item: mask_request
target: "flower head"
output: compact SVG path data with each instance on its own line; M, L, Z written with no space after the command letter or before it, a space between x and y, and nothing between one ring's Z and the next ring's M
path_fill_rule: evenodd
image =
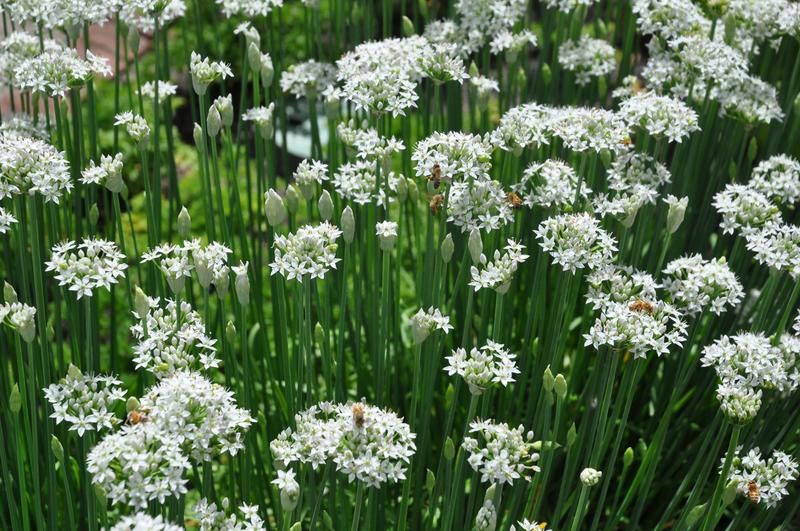
M0 199L16 195L26 194L30 195L41 194L47 202L59 203L61 197L72 190L73 184L70 178L68 161L63 153L44 141L14 133L0 134Z
M277 235L274 242L275 251L274 260L270 265L273 275L279 273L289 280L296 279L301 282L307 277L311 279L317 278L322 279L331 268L336 269L336 263L340 261L336 256L337 245L336 241L342 232L336 227L326 221L316 226L306 225L301 227L293 234L287 236Z
M724 259L706 261L698 254L672 260L664 269L665 281L665 287L677 304L685 307L685 311L689 314L696 314L708 307L711 312L718 316L724 312L726 306L736 307L744 296L742 285L728 266Z
M470 434L476 434L476 438L472 436L465 437L462 446L469 454L467 461L473 469L481 475L481 481L496 484L512 484L516 479L523 478L529 482L532 472L538 472L539 468L536 464L540 455L533 450L533 431L526 432L522 424L514 429L505 423L498 423L492 420L478 420L470 423Z
M120 419L114 414L114 406L125 398L125 392L120 386L122 382L113 376L84 374L74 366L70 366L69 370L64 378L44 389L44 395L53 408L53 412L50 416L58 424L65 421L70 425L70 431L76 431L79 437L83 436L86 431L99 431L103 429L112 429L120 423Z
M734 456L728 478L728 482L733 482L738 493L747 496L754 504L763 504L769 508L774 508L783 497L788 495L787 487L789 483L795 481L798 476L798 463L792 456L777 450L767 459L763 458L760 450L757 446L742 456L742 448L738 447Z
M499 249L495 250L493 262L488 262L486 256L481 254L480 258L481 270L474 266L471 267L471 280L469 284L476 292L482 288L490 288L502 294L508 290L513 276L520 264L527 260L528 255L522 253L526 250L523 245L509 238L505 249L506 253L501 253Z
M575 214L563 214L544 220L534 232L537 238L541 240L540 245L544 251L551 255L555 263L561 265L562 269L573 273L578 269L586 267L590 269L597 269L610 263L613 255L616 250L616 242L613 237L600 227L599 221L585 212Z
M101 239L85 238L79 243L68 241L55 245L52 250L51 260L46 263L46 270L55 272L55 277L59 282L59 286L67 286L70 291L75 291L78 299L84 296L91 297L94 289L103 288L110 290L111 284L119 283L119 278L124 277L124 272L127 267L124 256L118 249L115 243Z
M560 46L558 52L559 63L567 70L575 73L577 85L587 85L592 78L610 74L616 66L615 49L604 40L591 38L583 34L577 41L569 40L563 42Z
M464 379L473 395L479 395L494 384L499 384L505 387L514 381L514 375L519 373L515 360L516 356L499 343L489 340L481 349L473 348L468 352L462 348L454 350L450 356L446 357L448 364L444 369L450 376L457 374Z

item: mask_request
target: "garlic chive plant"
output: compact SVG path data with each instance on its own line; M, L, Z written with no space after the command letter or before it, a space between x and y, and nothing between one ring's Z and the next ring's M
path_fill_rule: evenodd
M0 325L0 529L29 530L440 530L793 529L799 514L800 407L800 8L797 0L213 0L0 0L0 271L3 283Z

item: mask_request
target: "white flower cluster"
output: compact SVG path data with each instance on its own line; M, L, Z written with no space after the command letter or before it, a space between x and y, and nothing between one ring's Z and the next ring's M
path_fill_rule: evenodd
M772 345L769 338L764 335L746 332L731 336L724 336L704 348L702 353L701 364L706 367L710 366L714 368L720 380L716 394L724 413L735 422L742 423L749 422L758 412L761 403L762 389L775 389L782 392L792 391L800 385L800 373L792 357L783 355L779 348Z
M448 316L443 315L439 309L431 307L427 310L419 309L418 312L411 317L411 327L415 343L420 344L435 330L440 330L447 334L453 329Z
M272 102L267 106L260 106L246 110L242 115L242 120L246 122L250 121L254 123L263 139L268 139L271 135L273 131L273 124L275 104L276 103Z
M142 422L137 424L123 426L121 430L107 435L90 451L87 457L87 470L92 476L92 482L102 488L113 504L121 503L143 510L147 508L149 502L156 501L163 504L168 496L179 496L187 492L186 480L183 475L190 467L190 462L181 450L179 441L150 422Z
M418 142L414 148L411 159L416 165L416 176L431 179L438 179L445 183L456 182L465 182L488 179L491 168L492 147L488 141L479 135L458 132L436 133Z
M145 298L147 307L145 315L139 315L140 308L135 312L138 322L131 327L131 334L137 342L133 348L133 360L138 368L143 368L159 378L163 378L183 369L191 369L199 366L207 369L218 366L219 362L216 358L215 340L207 334L203 320L197 312L193 310L188 302L182 301L179 310L176 301L168 300L163 304L159 298Z
M764 459L758 447L751 449L746 455L741 455L741 446L736 451L727 481L735 484L737 492L748 497L753 503L762 503L769 508L774 508L783 497L788 495L787 487L789 483L796 480L798 476L798 463L793 457L781 451L775 451L768 459Z
M754 189L782 205L793 206L800 198L800 162L793 157L786 155L775 155L758 163L752 171L751 179L748 184Z
M475 230L486 232L496 230L513 221L513 208L508 196L498 181L487 179L479 179L472 182L454 182L449 191L449 197L447 207L448 216L447 221L452 223L466 233Z
M505 28L495 35L490 44L490 49L491 53L496 55L502 52L506 52L509 62L513 63L518 56L519 52L529 45L535 47L538 41L536 35L529 30L523 30L517 33L513 33Z
M102 155L99 164L90 160L90 166L82 171L80 182L84 184L92 184L105 187L113 193L121 193L125 185L122 179L123 157L120 152L114 156Z
M327 164L315 160L309 161L305 159L300 162L293 175L295 182L306 200L310 200L313 196L316 186L321 184L328 179L328 168Z
M580 7L588 7L595 3L596 0L543 0L543 4L550 9L555 9L564 13L568 13ZM524 526L523 527L523 531L527 531ZM522 525L521 521L518 525Z
M334 405L327 402L323 402L295 415L296 429L286 428L269 445L276 460L286 466L293 462L310 463L314 469L331 460L335 463L337 470L347 475L349 481L358 480L369 486L377 487L386 482L398 482L405 479L405 469L416 449L414 441L415 437L405 422L393 412L359 402Z
M383 251L388 251L392 249L398 234L397 235L398 226L397 222L388 220L376 223L376 235L378 238L380 249Z
M337 127L337 135L345 146L349 154L368 161L377 161L384 167L391 156L405 149L404 141L391 137L387 138L380 136L374 128L365 127L357 128L351 119L348 123L342 122Z
M214 383L198 373L190 371L179 371L161 380L158 384L151 388L141 400L141 410L146 412L146 421L180 445L183 452L193 460L202 461L210 461L214 456L224 453L234 455L244 448L244 437L247 430L255 422L247 410L237 407L233 393L222 386Z
M126 111L116 115L114 125L124 125L129 136L141 147L146 146L149 139L151 130L145 118L140 115L136 114L131 111Z
M394 172L382 173L379 182L376 170L376 163L365 159L360 159L353 162L349 162L340 166L334 175L332 182L336 191L343 199L352 201L359 204L368 204L374 202L379 206L387 207L392 198L391 194L397 191L398 184L401 177ZM381 184L376 191L376 180ZM382 186L385 179L388 190Z
M158 91L159 99L166 98L177 94L177 85L171 82L159 80L157 81L148 81L141 86L141 93L144 98L154 99L156 95L156 88Z
M296 279L301 283L306 276L311 279L317 278L322 279L331 268L336 268L336 263L341 260L336 257L337 245L336 240L341 234L341 230L326 221L316 226L306 225L301 227L294 233L288 236L276 235L274 243L275 251L274 260L270 265L273 275L279 273L289 280Z
M95 55L87 49L85 58L81 58L76 50L72 48L62 48L58 49L50 48L34 57L21 61L15 69L14 78L19 89L42 93L49 96L64 96L69 89L80 87L96 75L107 76L111 74L111 70L106 59Z
M190 57L190 65L189 69L192 78L193 88L198 95L204 95L209 85L219 79L225 80L228 77L233 77L233 73L227 64L220 62L212 62L208 57L204 58L199 54L193 51Z
M760 230L746 234L746 247L754 253L757 261L773 269L780 271L786 271L795 279L800 277L800 227L783 223L773 222L767 224Z
M671 142L680 142L694 131L699 130L697 113L685 103L673 97L661 95L648 91L644 91L625 99L620 106L619 113L623 120L632 128L641 128L650 135L656 137L664 137Z
M28 343L32 342L36 335L35 320L36 308L17 301L8 301L0 305L0 322L18 332L24 341Z
M619 115L611 111L592 107L565 107L556 109L550 112L548 127L552 135L561 139L565 147L576 152L583 152L589 150L599 153L606 151L613 153L617 153L625 149L629 138L628 126Z
M643 203L655 204L659 189L671 181L671 175L668 169L661 163L649 155L641 152L631 151L618 156L614 161L608 171L608 188L620 194L625 194L638 198Z
M71 191L73 184L70 178L69 165L64 154L44 141L13 133L0 134L0 199L21 194L41 194L46 201L58 204L62 196Z
M717 260L704 260L701 255L696 254L676 259L667 264L663 272L665 276L664 286L671 296L673 301L683 308L685 312L691 315L697 314L707 308L716 315L723 313L726 306L736 307L744 296L742 285L730 269L725 259L721 258Z
M82 438L86 431L97 431L114 428L121 420L115 416L113 409L117 403L125 398L125 391L119 386L123 383L114 376L106 375L83 374L77 367L71 365L65 377L44 389L44 395L53 408L53 412L50 416L58 424L65 421L70 425L70 431L74 431Z
M465 53L476 52L486 43L502 32L512 29L523 18L527 5L526 0L459 0L456 4L456 11L460 18L459 29L465 40L461 45L465 48Z
M640 299L648 301L657 299L656 290L659 286L649 273L637 270L629 266L621 266L610 264L603 267L593 270L587 275L587 288L586 301L592 304L594 309L598 310L612 303L622 303Z
M332 64L321 62L312 59L307 61L291 65L287 70L283 72L280 81L281 89L285 92L292 93L296 98L305 97L316 97L317 93L328 86L334 83L337 72L336 67Z
M552 531L552 529L547 529L547 523L540 523L536 521L531 521L526 518L522 520L518 521L516 525L520 527L520 531ZM510 527L510 531L517 531L515 526L513 523ZM569 2L573 0L559 0L562 2L566 1Z
M184 0L134 0L132 1L122 2L119 11L120 19L129 27L135 27L142 33L152 34L155 26L155 13L158 11L160 26L165 27L171 22L184 16L186 9L186 4Z
M183 531L182 527L168 522L163 519L161 515L154 517L144 512L137 512L137 513L123 517L114 525L108 531Z
M544 220L534 232L537 238L541 240L540 245L544 251L551 255L555 263L560 265L563 270L573 273L582 268L597 269L610 263L616 250L616 241L610 234L600 227L599 221L587 213L563 214Z
M184 247L191 253L192 263L197 274L200 285L207 290L213 283L220 297L224 297L227 292L229 285L229 276L231 268L228 265L228 256L233 251L224 245L217 242L210 242L207 246L203 247L197 239L188 242L184 242Z
M452 351L452 355L446 357L448 364L444 369L451 376L457 374L464 379L473 395L480 395L494 384L500 384L505 387L515 379L514 375L520 372L515 361L516 355L511 353L503 344L487 339L487 344L479 349L473 347L468 353L463 347Z
M438 43L423 49L423 52L419 59L419 68L423 75L438 84L442 84L446 82L453 81L460 83L469 78L463 61L458 55L458 49L456 45L452 43Z
M731 234L738 230L746 237L771 222L779 222L781 218L779 210L770 200L767 196L746 185L733 183L728 185L714 196L713 205L722 217L722 221L720 225L724 234Z
M498 148L508 151L512 151L519 154L523 148L537 145L548 144L551 132L550 127L550 120L554 109L535 103L527 103L507 110L501 117L499 125L490 134L491 143Z
M206 498L202 498L195 504L194 509L198 522L200 531L265 531L267 528L264 521L258 514L259 506L243 504L238 507L240 515L233 512L227 514L230 509L230 502L228 498L223 498L219 510L215 502L209 503Z
M5 209L0 206L0 234L5 234L10 230L12 225L18 222L17 218L12 214Z
M476 292L483 288L490 288L502 294L508 291L513 276L520 264L526 261L529 256L523 253L526 247L510 238L505 247L505 253L501 253L499 249L495 250L493 262L489 262L483 253L480 257L481 270L474 266L471 267L471 280L469 284Z
M20 31L16 31L6 35L0 45L0 78L6 83L16 85L15 72L19 64L28 59L34 58L41 53L42 49L46 50L51 49L58 49L61 47L54 41L46 38L41 46L37 36Z
M687 326L678 310L667 303L657 300L634 299L626 302L609 302L602 308L599 316L593 324L588 333L584 335L586 345L591 345L597 349L603 346L607 346L616 351L628 351L638 358L645 358L649 352L654 352L659 356L667 354L671 346L680 346L685 339Z
M46 263L46 271L53 271L60 286L67 286L69 290L75 292L78 299L84 296L91 297L94 289L103 288L110 290L112 284L118 283L120 278L124 277L126 268L125 257L118 249L115 243L110 241L88 237L79 242L67 241L53 246L51 260Z
M526 168L520 181L512 185L511 189L516 193L522 196L523 203L527 206L532 208L536 206L563 210L571 208L577 196L579 201L587 198L590 191L588 187L583 187L578 191L579 178L575 170L565 162L554 159L549 159L541 163L533 162Z
M221 5L222 11L225 16L229 18L234 17L238 15L242 15L248 18L260 16L266 16L272 9L281 7L283 4L283 0L216 0L217 4Z
M512 485L515 479L523 478L528 482L532 472L539 472L539 467L535 465L540 455L533 450L533 431L526 432L522 425L512 429L507 423L500 423L490 420L478 420L470 423L470 433L478 434L478 438L465 437L462 446L465 451L469 452L468 462L473 469L481 475L481 481L501 485L505 483Z
M566 40L560 46L558 52L558 60L565 70L575 73L576 83L580 86L588 84L593 78L608 75L616 68L615 49L604 40L596 39L583 35L577 40Z
M685 34L695 33L710 34L710 22L703 14L702 10L690 0L632 0L632 11L637 17L637 28L643 35L656 35L665 39L669 39Z

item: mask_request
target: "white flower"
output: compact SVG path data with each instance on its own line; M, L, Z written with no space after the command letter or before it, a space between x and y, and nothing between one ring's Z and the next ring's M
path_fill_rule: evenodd
M31 195L38 194L42 195L46 201L58 204L62 196L70 192L73 186L70 176L68 161L63 153L58 151L52 146L43 141L13 133L5 133L0 136L0 199L16 195L27 194Z
M494 36L490 44L491 53L496 55L502 52L506 53L510 62L515 62L518 53L529 45L533 47L537 46L537 38L535 34L529 30L523 30L517 33L513 33L508 30L502 30Z
M562 269L573 273L578 269L586 267L590 269L597 269L610 263L616 250L616 242L613 237L600 227L599 221L585 212L575 214L564 214L544 220L534 232L537 238L541 240L540 245L544 251L551 255L555 263L561 265Z
M520 264L526 261L529 256L522 253L525 249L523 245L514 241L513 239L509 239L505 248L506 253L501 253L499 249L495 250L493 262L488 262L486 256L482 254L480 256L481 270L474 266L471 267L471 280L469 284L476 292L483 288L490 288L502 294L508 290L513 276Z
M181 526L170 523L164 520L161 515L154 517L144 512L138 512L131 515L122 517L115 525L111 527L109 531L180 531L183 529Z
M404 481L405 470L416 449L414 441L415 437L406 423L393 412L360 402L335 405L325 402L298 413L295 417L296 429L286 428L269 444L276 461L286 465L295 462L310 463L314 469L330 461L335 463L337 470L348 476L348 481L359 480L367 486L380 487L382 483Z
M759 230L753 232L749 232L745 235L747 249L753 252L757 261L762 264L779 271L787 271L794 278L800 277L800 227L772 221Z
M142 96L150 99L154 99L156 94L156 87L158 90L159 99L174 96L177 92L177 85L168 81L162 81L160 80L156 82L150 81L143 84L141 88Z
M623 303L638 299L649 301L657 299L656 290L659 286L649 273L637 270L629 266L621 266L609 264L605 266L591 271L587 276L588 287L586 297L587 302L591 303L596 311L611 303Z
M665 39L676 37L684 34L695 33L710 34L711 22L703 14L702 9L690 0L632 0L632 11L637 16L636 26L645 35L657 35Z
M380 247L382 251L387 251L392 249L397 236L398 224L392 221L385 221L376 223L376 234L378 238Z
M15 224L18 221L15 216L8 212L4 208L0 207L0 234L5 234L11 229L11 225Z
M448 216L447 221L451 222L465 233L475 229L486 232L493 231L505 226L513 220L513 211L508 195L503 191L502 186L498 181L486 179L480 179L472 182L455 182L451 185L447 207Z
M396 154L405 149L404 141L391 137L381 137L374 128L356 128L353 119L348 122L342 122L337 127L337 135L345 146L349 154L368 161L378 162L385 171L389 170L387 163L392 155Z
M181 245L163 244L158 246L142 254L141 259L142 263L154 262L164 275L171 290L175 294L179 294L184 288L186 278L190 277L194 266L191 261L191 257L190 252L192 248L191 242L185 242Z
M512 429L507 423L498 423L492 420L477 420L470 423L470 434L478 434L477 438L465 437L462 446L469 454L467 461L473 469L481 475L481 482L501 485L505 483L512 485L515 480L521 478L530 481L531 472L539 472L539 467L535 465L540 455L533 450L533 431L526 432L522 425Z
M400 176L392 172L387 173L381 172L378 189L376 193L376 182L379 178L376 174L376 163L363 159L359 159L354 162L341 165L334 175L332 182L336 191L342 198L360 204L368 204L374 202L379 206L386 207L393 198L390 194L396 192ZM384 188L383 183L384 179L388 190Z
M155 23L155 14L158 13L159 23L162 28L166 27L173 21L184 16L186 9L186 4L184 0L130 0L132 1L121 2L119 13L120 19L129 27L133 27L137 28L139 32L150 34L154 33Z
M514 152L519 154L526 147L548 144L552 133L551 120L556 113L553 108L534 103L527 103L508 110L501 118L498 127L490 133L490 140L493 145L501 149Z
M283 0L216 0L217 4L221 5L223 14L229 18L235 17L237 15L242 15L248 18L260 16L265 16L271 12L274 8L280 8L283 4Z
M705 346L702 352L701 362L702 366L714 368L722 382L733 382L753 388L776 389L783 392L792 391L798 387L797 374L798 369L794 365L792 360L782 355L779 348L772 345L769 338L762 334L745 332L735 335L721 337L712 344Z
M116 403L124 399L125 391L119 386L123 383L114 376L84 374L72 365L64 378L44 389L44 395L53 408L53 412L50 416L58 424L65 421L70 425L70 431L74 431L82 438L86 431L100 431L104 429L112 429L120 423L120 419L113 412Z
M515 361L515 356L501 344L487 339L487 344L479 349L473 347L469 353L463 347L452 351L452 355L446 357L448 364L444 369L451 376L457 374L464 379L473 395L479 395L494 384L499 384L505 387L514 381L514 375L520 372Z
M758 163L753 170L749 184L754 189L782 205L793 206L800 198L800 161L788 155L775 155Z
M242 121L251 121L255 123L260 135L263 139L267 139L271 136L273 129L273 124L275 104L274 101L267 106L262 106L249 109L242 114Z
M598 77L610 74L616 67L615 49L604 40L591 38L583 34L577 41L567 40L560 45L558 52L558 60L565 70L574 72L576 77L576 83L581 86L588 84L593 77Z
M100 186L104 186L113 193L120 193L124 188L124 183L122 179L123 157L121 153L118 153L112 157L108 155L101 155L100 164L90 161L90 166L82 171L80 182L84 184L94 184Z
M146 509L149 502L156 501L163 504L169 496L178 497L187 492L185 473L190 467L189 460L181 451L179 442L154 424L147 422L125 426L119 431L105 436L87 455L87 470L92 476L92 482L103 489L113 504L121 503L137 509Z
M458 0L455 7L460 19L461 30L466 40L461 44L465 49L465 53L477 52L484 44L503 31L512 29L523 18L528 3L524 0Z
M258 514L259 506L243 504L238 507L239 515L231 508L229 499L226 497L221 499L222 510L218 510L216 503L209 503L205 497L201 499L194 505L194 512L197 516L200 531L266 531L267 528L264 521Z
M220 79L224 80L228 77L234 77L230 68L226 63L218 62L212 62L208 57L204 58L199 54L193 51L190 57L190 73L192 78L193 88L198 95L204 95L209 85L214 82Z
M579 477L581 482L584 486L591 487L597 485L602 477L602 472L592 468L584 468L581 472Z
M424 49L418 60L420 65L419 68L423 75L429 78L438 84L453 81L460 83L469 78L463 61L458 55L458 49L456 45L452 43L438 43Z
M14 72L14 77L19 89L42 93L49 96L64 96L67 90L80 87L97 75L102 76L107 76L111 74L111 70L106 59L95 55L87 50L85 58L81 58L76 50L72 48L49 48L37 56L23 60L17 66Z
M179 309L176 301L168 300L163 304L159 298L147 298L147 314L141 315L135 314L139 321L131 327L131 333L136 342L133 347L133 360L138 368L143 368L159 378L163 378L183 369L201 367L208 369L217 367L219 363L215 356L215 340L207 334L203 320L197 312L193 310L188 302L182 301Z
M132 139L141 145L146 145L150 135L150 128L145 119L141 116L130 111L126 111L115 116L115 121L114 125L124 125L128 134L130 135Z
M275 251L274 260L270 265L272 275L279 273L289 280L296 279L301 282L307 277L311 279L317 278L322 279L331 268L336 268L336 263L340 261L336 256L337 245L336 241L342 232L336 227L326 221L316 226L306 225L299 228L295 233L288 236L276 235L274 243Z
M210 461L214 456L224 453L234 455L244 448L244 436L251 425L255 422L247 410L237 407L232 392L221 386L210 381L198 373L190 371L179 371L164 378L147 392L141 400L141 410L146 412L146 422L180 445L182 451L192 459L202 461Z
M16 301L0 304L0 321L13 330L17 331L26 343L32 342L35 337L36 330L35 325L35 320L36 308L26 304Z
M733 183L728 185L714 196L713 205L722 218L720 226L725 234L731 234L738 230L745 236L752 234L762 227L773 222L778 222L782 219L778 208L770 201L768 197L749 186Z
M551 111L547 126L553 135L561 139L565 147L576 152L583 152L589 150L599 153L605 151L615 153L623 151L629 138L628 126L618 115L605 109L582 107L566 107Z
M529 521L527 518L522 520L518 521L516 525L520 526L520 531L553 531L546 528L546 523L539 523L535 521ZM510 528L510 531L516 531L516 528L513 523Z
M728 266L724 258L717 260L705 261L698 253L671 261L664 269L665 281L665 287L675 302L685 307L685 311L691 315L699 313L707 307L714 315L719 315L725 311L725 306L736 307L744 296L742 285Z
M118 283L120 278L124 276L127 265L124 261L125 257L118 249L115 243L101 239L85 238L80 243L68 241L53 246L51 260L46 263L46 271L53 271L60 286L67 286L70 291L75 291L78 299L84 296L91 297L93 290L102 287L109 291L112 284Z
M574 204L577 195L579 201L584 200L591 191L588 186L582 186L578 192L579 177L573 168L564 162L554 159L549 159L541 163L534 162L526 168L520 181L511 186L513 191L522 196L523 203L529 207L539 206L545 208L568 209Z
M444 133L436 132L430 136L418 142L414 148L411 159L416 165L416 176L431 179L437 178L446 183L458 181L464 182L483 179L488 179L491 166L491 145L479 135L457 132Z
M305 158L299 164L293 175L294 179L305 199L308 200L312 198L316 185L321 184L328 179L328 168L327 164L315 160L309 161Z
M596 0L543 0L544 5L551 9L556 9L564 13L568 13L579 7L588 7L595 3ZM523 531L531 531L527 529L523 526ZM521 521L518 525L522 525Z
M648 91L633 95L622 102L619 113L623 120L632 128L640 127L653 136L666 138L671 142L680 142L694 131L699 130L697 113L690 107L683 102L670 96L664 96Z
M295 477L294 471L290 469L288 470L277 470L278 477L270 483L275 484L280 491L280 497L282 508L286 511L292 511L296 507L300 494L299 485Z
M449 317L443 315L439 309L431 307L427 311L422 309L411 317L411 326L414 339L417 344L423 343L431 333L436 330L440 330L447 334L453 329Z
M335 66L328 63L322 63L312 59L307 61L289 66L287 70L283 72L280 81L281 89L285 92L289 92L298 98L303 97L315 97L319 90L332 84L335 80L337 71Z
M610 302L603 306L600 313L588 333L584 335L586 345L591 345L598 349L604 345L618 352L630 351L636 358L645 358L649 352L653 352L660 356L668 353L671 346L680 346L685 339L687 326L679 312L673 306L657 300L634 299L624 302Z
M780 451L775 450L770 458L764 459L758 446L754 448L742 456L742 448L738 447L736 451L727 481L735 484L737 492L748 497L755 504L763 503L767 508L774 508L783 497L788 495L787 485L794 481L798 478L798 463L792 456Z

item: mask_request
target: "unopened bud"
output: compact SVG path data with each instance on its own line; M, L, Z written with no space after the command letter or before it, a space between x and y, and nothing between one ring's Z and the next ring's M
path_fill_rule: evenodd
M411 37L417 34L416 33L413 22L406 16L402 16L402 21L403 37Z
M126 402L126 412L129 413L138 410L140 406L140 404L139 400L135 397L130 397Z
M448 437L445 442L443 453L444 458L449 461L453 459L455 455L455 447L452 438Z
M567 447L571 447L573 445L577 438L577 432L575 423L572 423L567 433Z
M586 468L581 471L580 476L580 480L583 485L589 487L595 486L600 480L602 476L602 472L592 468Z
M229 93L228 95L219 97L215 100L214 105L217 109L221 117L223 126L229 128L232 126L234 117L234 109L231 95Z
M149 310L150 306L149 300L148 298L141 288L137 286L135 289L134 300L134 308L138 317L142 319L146 316Z
M242 306L247 306L250 301L250 285L248 273L248 262L241 262L239 266L233 268L236 276L234 282L237 299Z
M554 377L550 369L549 364L545 370L543 374L543 386L545 391L549 393L553 391L555 383Z
M445 264L449 263L454 253L454 244L452 236L449 232L445 237L441 245L441 255L442 259Z
M231 343L235 343L236 340L237 330L233 322L230 319L227 323L225 331L226 339Z
M634 457L634 453L633 448L629 447L627 447L623 454L623 465L626 469L628 467L632 464Z
M63 446L55 435L51 435L51 451L58 461L63 461L64 457L64 453Z
M566 399L568 388L567 383L565 377L560 373L555 376L554 382L554 389L558 397L562 400Z
M317 344L323 344L325 339L325 332L323 327L321 323L317 322L314 329L314 338Z
M260 74L261 68L261 52L258 46L255 42L252 42L248 45L247 52L248 67L256 74Z
M477 264L480 263L480 259L483 252L483 246L480 231L477 229L472 229L468 239L468 249L470 253L473 263Z
M757 139L754 135L750 140L748 144L748 149L747 154L748 160L751 164L755 159L758 152L758 143Z
M699 522L700 518L704 516L706 512L707 503L703 503L705 504L698 505L691 509L686 519L686 528L689 529L693 528L695 524Z
M191 230L191 217L188 211L184 205L181 210L177 218L177 230L180 237L185 239L190 234Z
M273 189L270 190L264 194L266 198L265 207L267 218L269 225L274 227L284 223L287 217L287 213L283 198Z
M67 373L68 376L73 379L79 379L83 376L81 371L78 367L71 363L70 364Z
M475 62L471 60L468 71L470 77L477 77L481 74Z
M18 297L16 292L14 288L8 282L4 282L4 287L3 291L4 297L4 302L8 304L12 304L18 302Z
M201 154L205 151L205 142L204 140L201 126L195 122L193 130L193 139L196 147Z
M344 241L347 243L352 243L354 236L355 226L354 213L349 205L344 208L342 213L340 223Z
M328 191L324 189L318 201L318 208L320 216L323 221L329 221L332 216L334 207L332 199Z
M97 204L93 203L90 208L88 218L89 218L89 222L92 227L96 226L99 219L99 210Z
M271 86L274 78L274 68L273 63L269 54L262 54L260 58L261 67L260 70L261 78L261 82L264 87L268 87Z
M216 107L213 104L209 109L207 117L207 128L209 136L213 138L217 136L222 126L222 119L220 114Z
M435 476L434 472L427 468L426 475L426 479L425 486L428 491L429 497L432 492L435 486Z
M299 206L299 202L300 194L296 186L292 183L287 189L285 193L285 198L286 207L289 213L294 213L298 210Z
M129 52L135 55L138 55L140 39L139 33L137 28L135 24L131 24L128 26L127 39L127 43L129 48Z
M12 388L9 398L9 408L12 413L17 414L21 409L22 403L22 399L21 394L19 390L18 384L15 383Z
M680 226L684 220L686 209L688 205L688 197L684 197L679 199L669 194L665 201L669 206L667 218L667 230L669 234L673 234Z
M552 79L552 73L551 69L547 63L542 65L540 70L540 74L545 85L549 85Z
M400 176L397 181L396 190L396 194L397 198L400 203L405 202L408 196L408 189L407 180L404 176Z

